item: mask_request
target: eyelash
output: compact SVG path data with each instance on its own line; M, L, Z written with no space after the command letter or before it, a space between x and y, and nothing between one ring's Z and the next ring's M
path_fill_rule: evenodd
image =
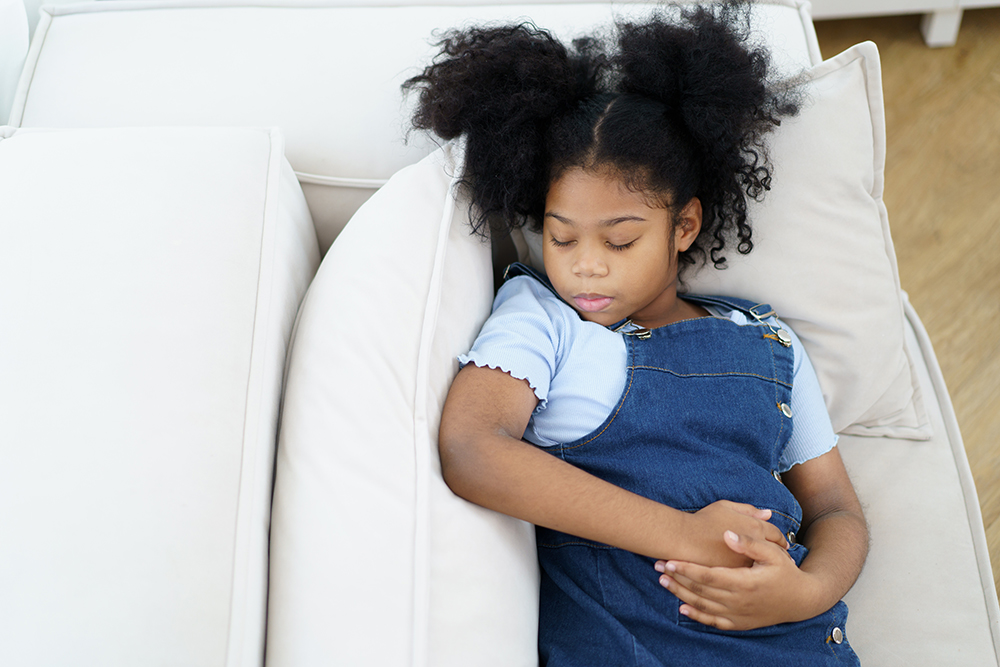
M625 244L619 245L608 243L608 245L612 250L620 252L626 250L634 245L635 241L634 240ZM553 237L550 237L552 245L556 247L564 247L568 246L573 242L563 242L559 241Z

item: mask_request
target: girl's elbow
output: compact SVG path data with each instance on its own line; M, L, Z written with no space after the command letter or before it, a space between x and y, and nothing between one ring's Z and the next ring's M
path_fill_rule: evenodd
M442 475L446 484L458 496L471 500L475 493L475 471L477 467L476 462L475 447L467 438L442 430L438 445Z

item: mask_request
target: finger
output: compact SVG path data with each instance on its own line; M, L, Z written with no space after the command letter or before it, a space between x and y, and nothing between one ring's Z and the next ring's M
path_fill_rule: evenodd
M701 603L704 601L718 604L727 607L726 599L732 596L729 590L703 585L678 573L664 575L668 580L665 587L684 601L697 605L704 610L709 610Z
M678 579L667 575L660 576L660 584L683 602L704 613L719 616L727 615L730 611L729 606L723 602L701 595L682 585Z
M749 568L712 568L692 563L680 561L669 561L665 566L665 576L674 580L681 586L697 595L717 601L723 602L731 596L733 591L744 589L750 571Z
M680 607L680 613L689 618L705 625L713 627L722 630L731 630L738 629L735 623L730 619L724 616L706 613L690 605L685 604Z
M772 514L771 509L760 509L751 504L730 502L728 504L732 510L750 517L766 521L770 519Z
M668 562L674 564L670 566L669 573L672 573L676 571L675 564L680 564L694 568L698 568L704 570L712 569L707 566L703 566L685 561L675 561L657 560L654 565L655 570L660 573L668 573L668 569L667 566Z
M768 524L764 529L764 536L766 540L779 546L786 550L790 547L784 534L777 527L772 524Z
M729 548L735 552L745 556L757 563L768 565L776 563L782 554L788 558L787 547L787 542L779 543L769 539L765 540L759 540L746 535L739 535L732 531L725 531L724 536L724 541ZM775 550L774 545L777 545L780 550Z

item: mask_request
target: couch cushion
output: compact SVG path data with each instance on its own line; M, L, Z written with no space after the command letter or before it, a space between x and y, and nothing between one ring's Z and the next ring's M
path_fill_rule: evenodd
M267 540L277 414L286 348L297 306L318 262L318 248L305 201L283 154L278 131L222 129L5 130L0 138L0 332L0 508L0 665L259 665L262 659L267 572Z
M405 143L408 114L399 85L425 65L436 50L430 44L434 31L475 21L531 18L559 34L571 36L609 23L613 15L646 10L642 5L597 3L398 7L346 6L356 2L311 3L307 6L263 6L236 6L224 0L192 3L101 2L44 9L14 104L10 124L25 127L105 127L142 125L249 126L280 126L286 135L288 159L300 177L324 251L360 204L393 173L432 151L434 144L418 134ZM760 35L774 46L783 67L791 72L811 65L819 51L807 16L799 4L780 2L757 7Z
M467 203L452 198L452 177L459 164L456 145L450 144L397 174L359 210L327 254L303 304L290 361L277 465L272 534L272 563L268 620L268 663L276 665L355 665L513 666L536 664L538 574L531 528L526 524L481 508L456 497L443 482L437 454L437 431L444 400L457 367L456 355L468 349L491 308L492 288L489 245L469 233Z

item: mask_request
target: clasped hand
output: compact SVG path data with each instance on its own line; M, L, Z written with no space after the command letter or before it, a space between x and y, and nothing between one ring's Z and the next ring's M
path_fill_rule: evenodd
M752 558L731 549L723 540L723 534L727 530L759 540L770 542L786 550L788 545L786 539L777 527L767 522L771 515L771 510L757 508L752 505L723 500L719 500L687 516L689 524L686 533L690 539L688 550L675 558L714 567L750 567L753 563Z
M770 517L770 511L726 501L718 501L692 515L724 547L728 554L721 558L712 544L705 552L711 559L700 560L702 564L677 560L657 561L654 568L661 573L660 583L683 602L679 612L698 622L724 630L746 630L801 619L800 602L810 594L804 590L812 583L809 575L798 568L787 552L788 545L778 529L763 520ZM746 533L737 523L750 528Z

